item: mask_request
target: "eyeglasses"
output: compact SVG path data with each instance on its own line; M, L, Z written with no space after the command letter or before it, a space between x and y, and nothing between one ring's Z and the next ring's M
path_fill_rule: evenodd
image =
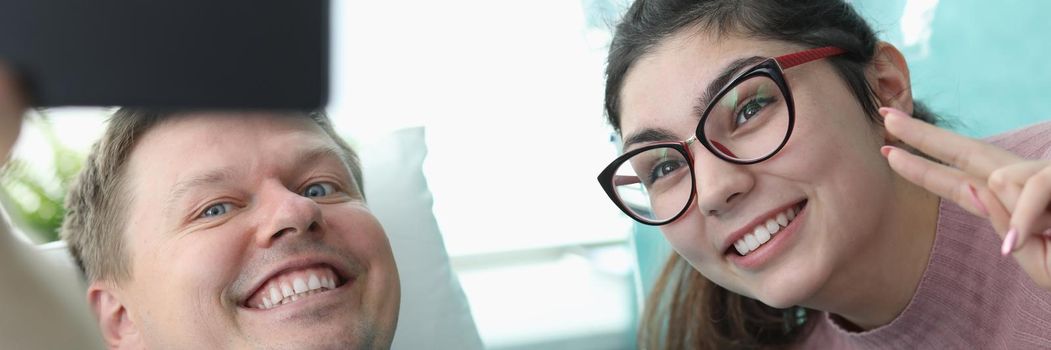
M697 192L693 158L689 146L698 141L709 151L722 160L735 164L755 164L771 158L786 145L793 129L795 117L794 103L783 70L805 63L845 53L843 49L836 47L821 47L767 59L743 72L714 94L702 114L693 136L684 141L652 143L629 151L615 159L598 176L599 183L616 206L635 220L647 225L664 225L677 219L685 213Z

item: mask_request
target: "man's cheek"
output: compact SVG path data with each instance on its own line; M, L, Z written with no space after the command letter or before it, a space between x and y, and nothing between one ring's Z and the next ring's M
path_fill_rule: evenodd
M358 209L341 215L330 216L333 220L329 221L331 233L346 241L351 247L362 246L371 251L378 249L390 250L389 242L386 234L379 222L366 210L362 209Z

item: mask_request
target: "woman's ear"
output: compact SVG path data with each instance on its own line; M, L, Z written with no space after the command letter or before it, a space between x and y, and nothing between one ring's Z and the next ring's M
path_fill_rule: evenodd
M137 326L130 316L127 309L119 296L119 291L109 283L96 281L90 285L87 292L89 304L98 322L103 338L109 349L144 349L145 345Z
M876 47L876 53L868 72L870 83L879 102L881 107L892 107L911 115L913 111L913 101L909 71L905 58L898 49L888 42L880 41Z

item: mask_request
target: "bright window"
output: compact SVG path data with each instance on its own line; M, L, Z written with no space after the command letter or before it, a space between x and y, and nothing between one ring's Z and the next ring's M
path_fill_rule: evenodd
M426 125L429 151L425 172L435 200L434 210L450 254L457 256L585 243L623 241L630 225L609 202L593 178L614 153L602 112L603 64L609 33L599 15L616 13L606 1L480 1L336 2L337 30L334 97L330 112L343 132L356 138L367 138L384 130L410 125Z

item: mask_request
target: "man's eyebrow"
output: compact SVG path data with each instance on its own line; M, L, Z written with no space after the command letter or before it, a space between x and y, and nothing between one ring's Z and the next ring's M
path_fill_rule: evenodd
M177 202L191 190L195 188L219 183L235 181L235 169L232 167L224 167L193 176L178 182L173 186L167 198L166 205L168 209L167 212L171 212ZM352 176L346 160L344 159L342 151L332 146L325 145L307 149L295 155L293 159L294 165L291 169L303 169L325 158L335 158L348 171L346 176Z
M318 145L304 150L296 154L294 163L295 167L292 169L301 169L318 162L326 158L332 158L338 160L344 169L348 171L347 175L351 177L350 166L342 150L333 145Z
M629 149L632 145L640 143L677 140L676 135L669 130L657 128L647 128L626 137L622 147L625 150Z
M693 108L695 112L696 117L700 118L717 93L728 84L730 83L731 79L735 78L742 69L753 66L767 59L766 57L752 56L750 57L741 58L731 62L723 69L722 73L710 82L704 91L697 100Z
M167 197L166 206L169 213L173 212L174 205L193 188L230 181L234 178L234 169L231 167L216 169L197 175L188 178L180 181L175 184Z

